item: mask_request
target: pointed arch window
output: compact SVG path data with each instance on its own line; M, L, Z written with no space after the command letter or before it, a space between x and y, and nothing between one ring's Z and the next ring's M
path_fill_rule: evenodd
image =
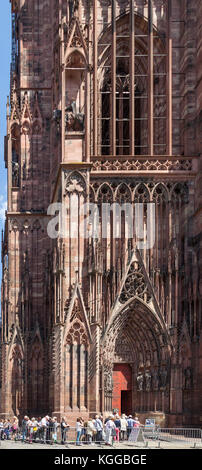
M116 90L116 151L117 155L129 155L130 151L130 98L129 83L130 79L129 75L125 69L123 64L120 64L117 71ZM111 90L111 78L107 75L101 92L102 98L102 128L101 135L102 133L101 151L102 155L108 155L111 153L110 132L110 128ZM140 99L141 93L139 87L135 85L135 102L136 118L135 132L136 154L141 154L141 129L140 122L141 114Z

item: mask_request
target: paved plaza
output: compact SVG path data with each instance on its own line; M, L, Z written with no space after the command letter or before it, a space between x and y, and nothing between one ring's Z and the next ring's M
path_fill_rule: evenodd
M95 444L91 445L84 444L80 446L70 443L66 445L56 444L49 445L51 444L31 443L25 443L5 440L0 442L0 450L7 449L37 449L49 449L51 452L51 449L57 450L56 449L64 450L69 448L70 449L82 450L86 449L90 450L99 449L111 449L118 450L122 449L126 450L135 449L146 449L144 448L153 449L185 449L202 448L202 443L200 440L197 442L192 442L180 441L176 442L154 441L151 440L144 443L131 443L127 442L123 443L116 443L112 446L106 446L104 443L100 445Z

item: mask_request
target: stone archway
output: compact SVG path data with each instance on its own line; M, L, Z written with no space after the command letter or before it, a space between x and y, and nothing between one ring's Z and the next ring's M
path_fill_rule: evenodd
M134 298L129 302L120 308L107 329L102 340L102 355L101 357L104 383L103 392L104 411L111 411L115 400L114 393L115 393L113 380L114 372L114 365L121 364L131 368L132 374L132 384L131 388L132 396L132 412L142 413L152 411L160 411L165 413L169 413L169 401L170 367L171 346L166 328L150 308L138 298ZM120 403L121 397L118 398ZM122 390L120 386L120 394Z
M11 352L10 359L10 377L11 391L10 398L11 408L11 412L18 417L21 413L23 406L23 395L24 391L23 374L23 353L21 348L19 344L14 344Z

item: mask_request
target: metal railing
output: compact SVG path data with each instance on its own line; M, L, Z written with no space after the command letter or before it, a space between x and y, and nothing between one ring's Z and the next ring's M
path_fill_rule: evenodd
M30 427L26 428L19 427L14 434L11 429L9 430L0 430L0 440L7 439L15 441L20 441L30 443L52 444L73 445L103 445L107 444L111 446L118 443L121 444L136 447L186 447L202 447L202 429L192 428L161 428L157 426L142 426L139 428L133 428L127 431L123 432L116 430L116 433L109 432L104 428L103 432L90 432L88 428L83 427L80 435L78 435L75 427L68 427L63 431L59 423L58 426L50 427L52 426L39 426L35 428Z
M159 428L156 433L156 439L160 442L166 442L176 444L189 444L193 446L193 447L197 445L201 446L202 444L202 430L200 429L188 428Z
M202 447L202 430L195 428L161 428L158 426L153 426L149 427L144 425L143 427L136 429L134 428L129 438L129 443L135 446L154 447L154 446L159 447L161 446L166 447L171 447L171 445L176 448L179 447Z

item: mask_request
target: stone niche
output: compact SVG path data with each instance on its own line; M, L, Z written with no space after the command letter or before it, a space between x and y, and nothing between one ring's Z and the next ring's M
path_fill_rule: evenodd
M85 121L85 69L86 67L84 57L78 51L74 51L69 57L66 64L65 79L65 161L73 161L77 162L82 161L84 153L84 143Z

